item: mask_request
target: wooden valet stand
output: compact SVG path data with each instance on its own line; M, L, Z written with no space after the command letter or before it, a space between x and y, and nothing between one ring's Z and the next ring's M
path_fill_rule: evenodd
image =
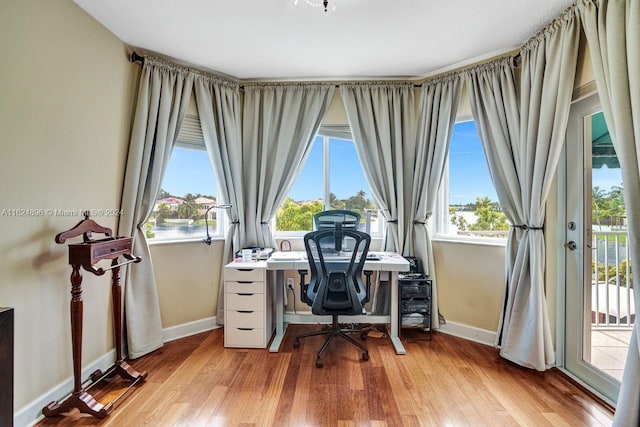
M132 244L132 237L112 237L112 230L101 226L89 218L89 214L85 212L85 218L71 229L56 235L55 242L61 244L69 239L83 234L83 243L69 244L69 263L72 267L70 312L74 383L73 392L61 402L53 401L41 410L45 416L56 416L76 408L83 413L87 413L99 418L105 418L113 409L117 401L121 398L135 385L145 381L147 372L139 373L123 360L121 347L122 341L122 315L121 304L120 267L132 263L139 263L142 259L131 254ZM96 370L84 384L81 379L83 311L81 267L99 277L107 271L112 270L112 298L116 356L116 362L105 372ZM116 375L132 383L114 399L106 404L99 403L88 391L101 381ZM111 265L105 269L93 267L100 260L111 260ZM92 233L100 233L106 235L104 239L96 240L92 239ZM117 262L120 255L124 258L124 262Z

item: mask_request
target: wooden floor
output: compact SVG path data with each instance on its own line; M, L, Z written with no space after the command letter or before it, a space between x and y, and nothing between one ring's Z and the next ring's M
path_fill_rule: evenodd
M518 367L499 357L496 349L447 335L434 333L432 341L406 343L407 355L396 355L388 339L368 337L366 341L371 356L368 362L359 362L360 351L341 340L333 343L324 357L324 368L315 368L315 353L322 343L320 336L304 339L298 349L293 348L293 335L317 328L313 326L291 325L279 353L270 353L266 350L224 349L222 329L168 343L161 349L132 363L137 370L148 370L149 377L103 421L74 411L64 417L44 419L39 425L84 426L88 425L121 426L482 426L610 426L612 419L611 413L569 382L556 370L540 373Z

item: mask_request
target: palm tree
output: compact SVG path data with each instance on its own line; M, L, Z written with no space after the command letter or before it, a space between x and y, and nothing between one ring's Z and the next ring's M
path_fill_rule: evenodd
M612 215L615 225L619 227L623 225L622 222L622 218L626 216L626 212L623 191L623 186L613 186L609 193L611 215Z
M185 196L185 200L177 209L179 218L186 218L184 219L193 218L197 218L199 215L199 211L198 207L195 202L195 197L189 194L189 195ZM190 196L192 197L186 197Z
M592 189L592 222L596 223L601 231L601 220L607 216L607 211L606 207L607 203L607 192L603 190L598 186L594 186Z

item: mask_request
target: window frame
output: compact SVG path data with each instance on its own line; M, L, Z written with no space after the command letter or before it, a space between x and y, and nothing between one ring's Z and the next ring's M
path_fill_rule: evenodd
M183 121L169 159L170 162L176 148L198 151L202 151L208 154L202 131L200 120L198 115L190 114L186 114ZM209 224L209 234L212 240L224 240L227 231L229 227L229 220L225 209L217 209L216 216L217 218L216 225L213 229ZM201 242L207 237L206 233L199 237L193 237L191 236L179 238L174 237L168 238L147 238L147 243L151 245L155 244L174 243ZM215 196L217 205L225 203L219 199L219 194L221 193L218 180L216 178L216 192ZM210 162L211 169L215 177L216 174L213 166Z
M330 170L331 157L330 154L330 139L338 139L351 142L355 146L354 138L348 125L322 125L314 137L314 144L316 137L322 137L322 167L323 175L322 179L323 191L323 209L327 210L331 209L330 204ZM311 230L303 231L281 231L276 229L276 219L275 215L271 222L274 238L278 239L295 238L301 238ZM378 217L380 221L380 230L370 233L371 238L382 238L386 224L380 208L378 211ZM304 168L304 165L299 166Z
M432 241L452 242L457 243L475 244L489 246L506 246L507 238L493 237L454 235L450 232L449 208L450 178L450 145L449 145L441 182L438 192L436 201L436 205L430 225L430 231L432 231ZM474 116L469 115L457 116L454 126L458 124L471 121L475 122ZM478 135L479 140L481 135Z

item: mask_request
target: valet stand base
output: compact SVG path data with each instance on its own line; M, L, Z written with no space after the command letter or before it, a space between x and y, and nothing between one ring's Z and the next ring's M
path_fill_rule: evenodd
M61 415L70 411L75 408L81 413L86 413L98 418L105 418L115 408L119 401L125 397L135 386L144 382L147 376L147 372L139 373L124 360L115 362L104 374L100 369L93 372L85 383L80 391L72 393L61 402L53 401L43 408L42 412L45 416L49 417ZM132 382L112 400L105 404L98 402L89 392L90 389L104 381L114 377L115 375Z

